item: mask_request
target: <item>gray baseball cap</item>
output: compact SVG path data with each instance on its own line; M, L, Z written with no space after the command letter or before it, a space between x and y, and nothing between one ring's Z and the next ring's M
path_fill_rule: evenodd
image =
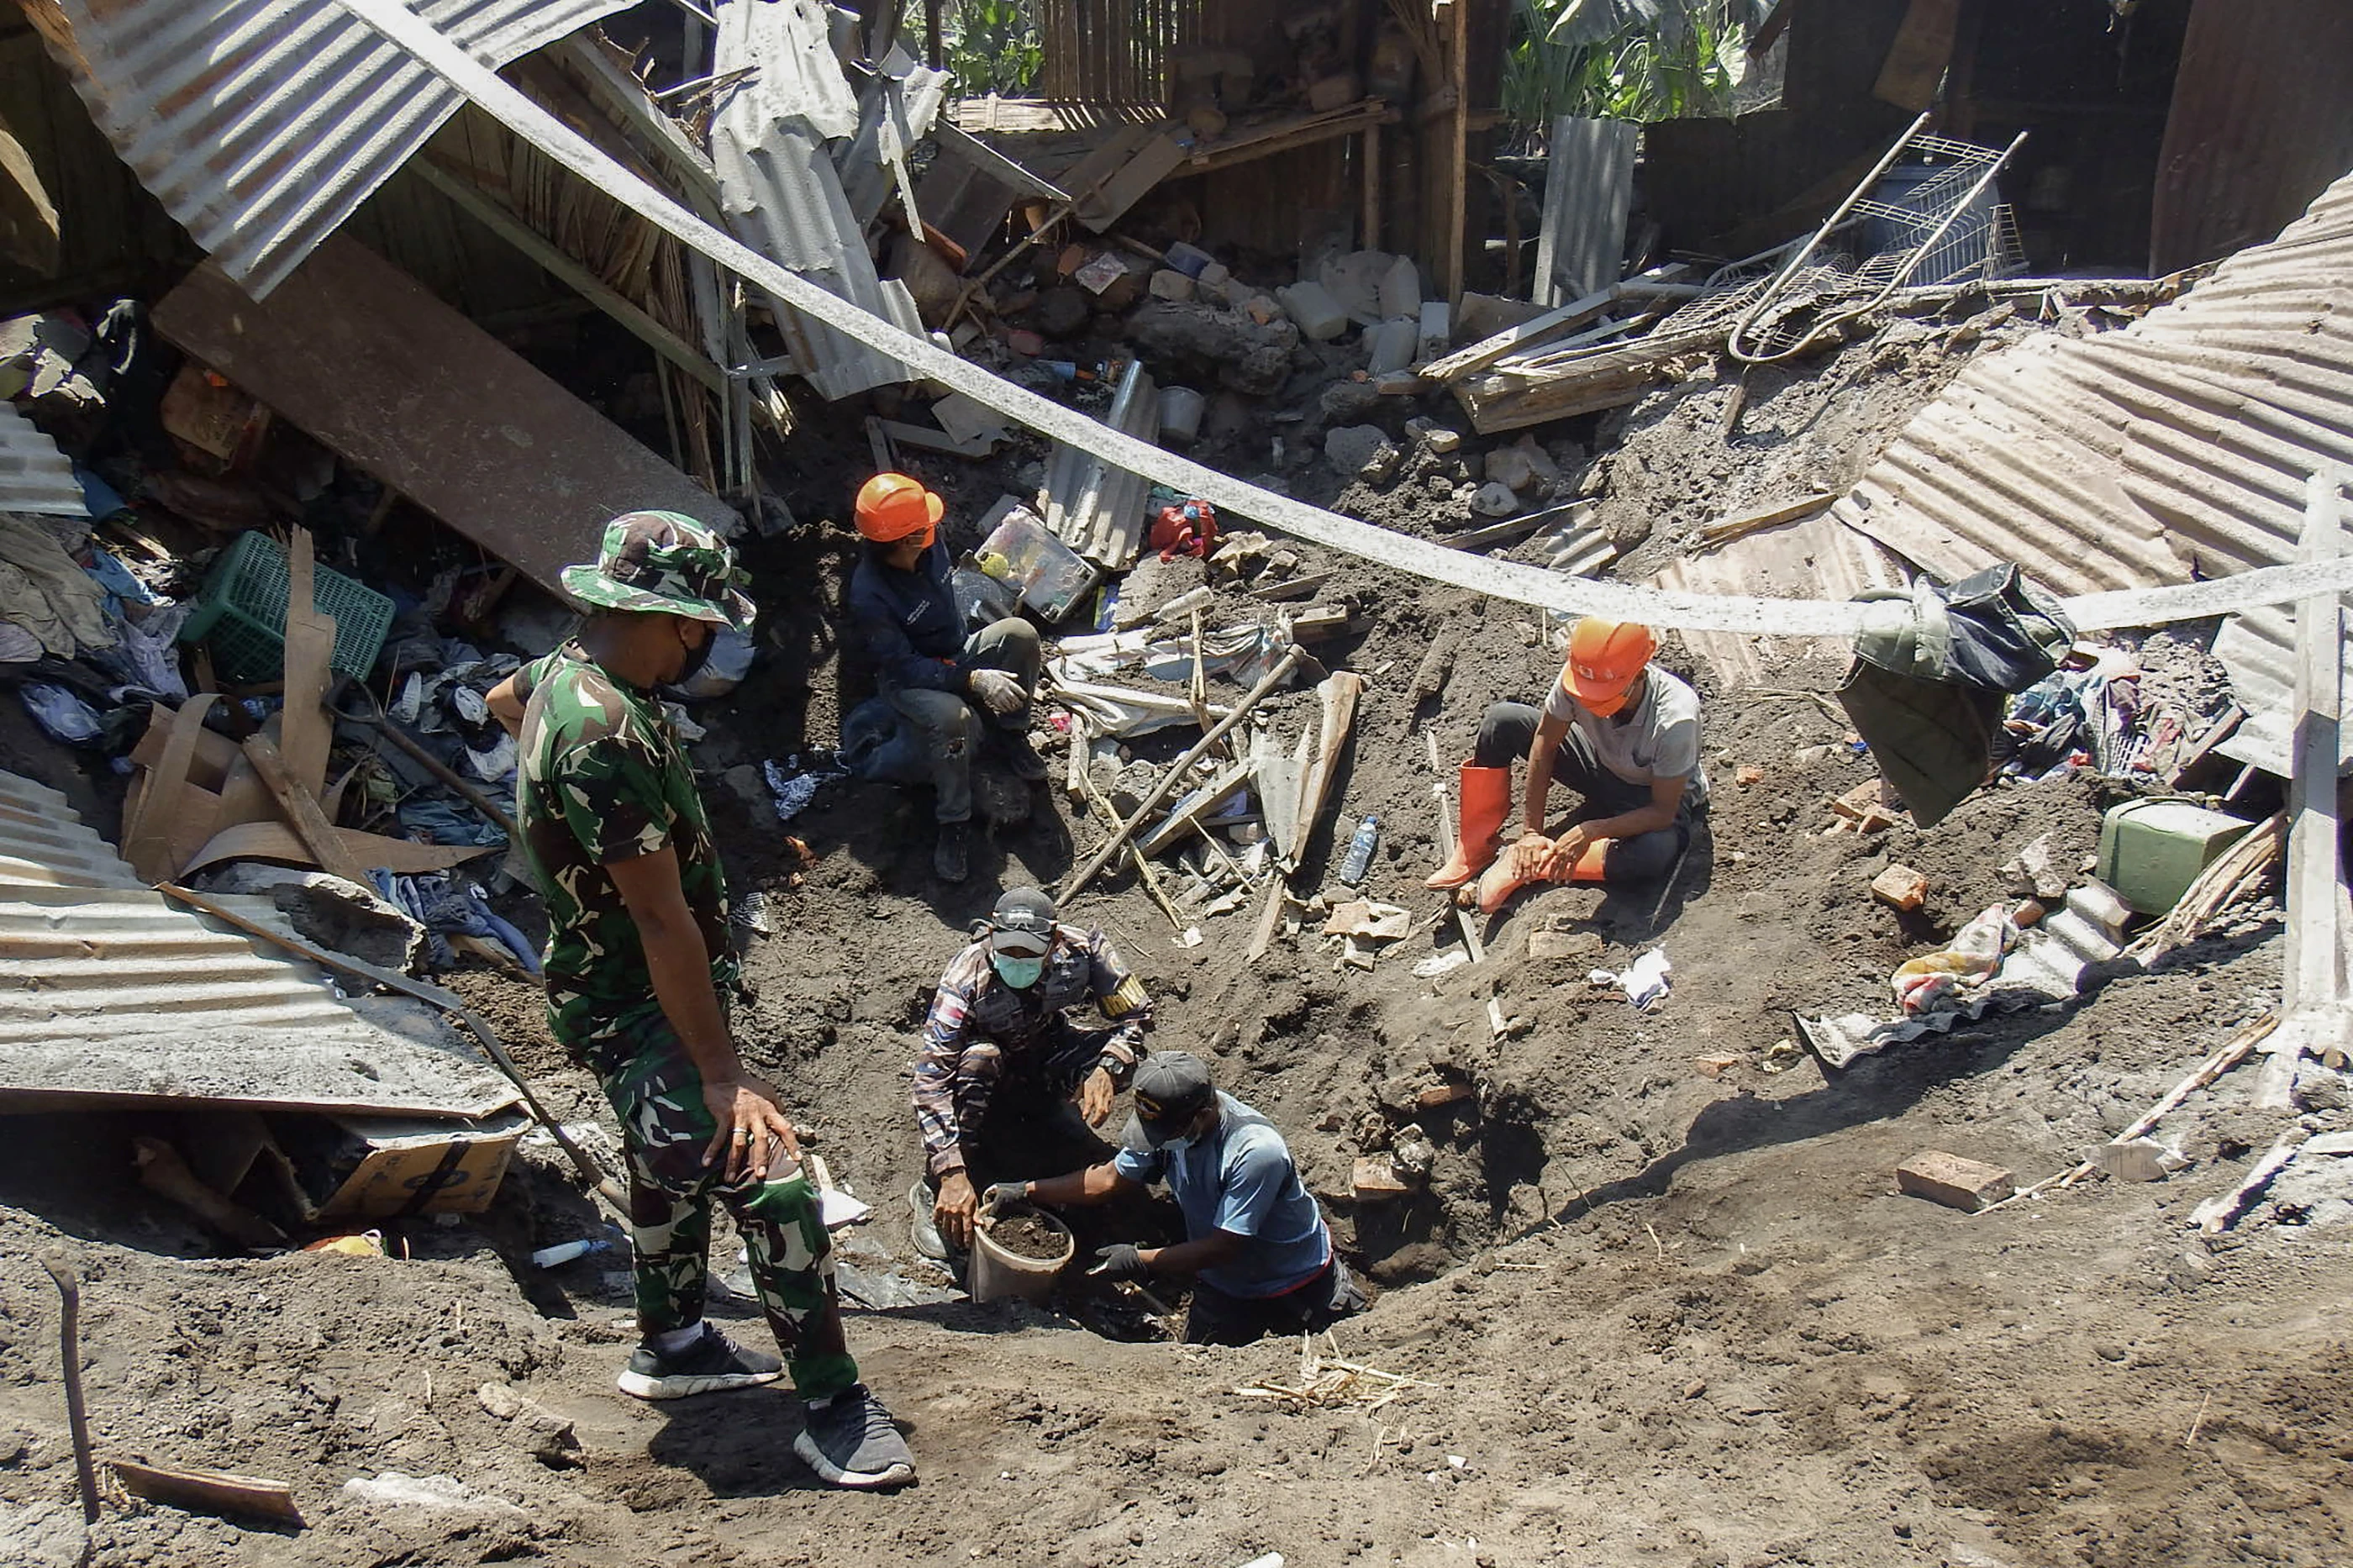
M1216 1095L1208 1068L1198 1058L1183 1051L1152 1052L1138 1068L1131 1083L1135 1111L1134 1125L1147 1145L1155 1148L1180 1135Z

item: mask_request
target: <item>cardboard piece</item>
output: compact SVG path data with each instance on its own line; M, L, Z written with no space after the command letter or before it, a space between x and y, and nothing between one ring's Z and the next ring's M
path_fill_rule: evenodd
M373 1218L432 1213L477 1214L491 1205L530 1118L510 1110L471 1127L417 1119L333 1116L324 1120L331 1131L321 1144L298 1150L290 1160L300 1200L311 1219Z

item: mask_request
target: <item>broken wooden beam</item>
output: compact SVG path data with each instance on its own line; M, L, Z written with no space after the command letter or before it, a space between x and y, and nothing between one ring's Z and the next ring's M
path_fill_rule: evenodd
M297 783L281 752L267 737L257 733L242 742L243 752L275 800L290 826L322 869L364 888L373 887L365 868L353 856L324 815L317 800Z
M1287 679L1308 656L1294 645L1230 711L1170 769L1124 823L1056 892L1058 901L1067 901L1083 889L1136 833L1151 813L1160 806L1201 756Z
M1208 784L1182 797L1167 816L1138 838L1137 846L1145 856L1156 856L1182 840L1186 836L1198 828L1249 784L1255 771L1247 758L1228 767Z
M129 1460L111 1460L108 1465L126 1492L143 1500L192 1511L264 1520L301 1529L306 1522L287 1485L282 1482L216 1470L160 1466Z

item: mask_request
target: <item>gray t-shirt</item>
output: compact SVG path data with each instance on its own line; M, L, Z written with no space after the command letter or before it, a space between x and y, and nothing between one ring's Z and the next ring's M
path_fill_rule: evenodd
M1700 704L1695 693L1683 680L1653 665L1645 668L1642 696L1633 706L1609 717L1596 717L1582 707L1556 681L1545 705L1546 716L1581 731L1599 762L1612 774L1631 786L1647 787L1658 777L1685 777L1687 798L1705 799L1706 783L1700 763Z

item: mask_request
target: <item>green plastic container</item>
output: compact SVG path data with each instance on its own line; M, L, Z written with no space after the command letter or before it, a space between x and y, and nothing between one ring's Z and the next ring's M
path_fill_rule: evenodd
M209 642L216 675L232 684L262 683L282 676L285 626L290 576L287 552L269 534L248 531L222 552L208 575L195 612L185 622L179 636L182 643ZM334 617L337 628L331 666L334 671L355 678L365 676L374 664L395 616L392 599L337 572L322 566L314 568L313 600L316 609Z
M2104 817L2097 858L2097 877L2114 889L2125 906L2141 914L2161 914L2170 910L2200 872L2253 826L2252 823L2184 801L2150 799L2126 802L2108 809Z

